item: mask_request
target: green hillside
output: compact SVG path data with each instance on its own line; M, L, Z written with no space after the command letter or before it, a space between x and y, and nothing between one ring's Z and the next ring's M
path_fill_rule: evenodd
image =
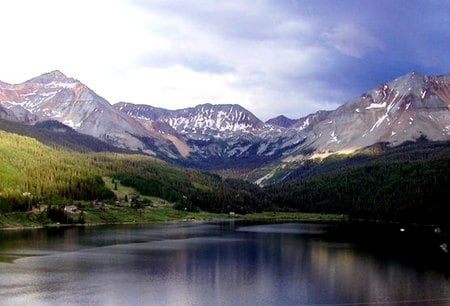
M1 119L0 120L0 130L36 139L44 144L54 148L64 148L80 152L107 152L126 153L126 151L122 149L113 146L92 136L82 134L59 122L54 120L39 122L34 125L29 125L18 122L13 122Z
M270 201L277 203L280 210L291 211L341 213L357 219L446 224L450 224L450 155L448 149L436 154L432 153L430 157L408 159L408 154L399 155L393 159L384 159L378 158L365 162L352 163L350 159L343 159L338 162L330 162L322 164L322 169L317 164L301 177L288 182L271 186L265 188L265 192L269 195Z
M17 212L27 212L28 216L16 215L17 223L56 221L69 222L69 217L63 210L64 205L75 204L84 209L71 217L71 222L132 222L138 219L144 222L151 220L164 220L186 216L176 212L173 207L184 213L203 211L218 213L234 212L240 214L268 211L327 213L346 215L350 218L445 224L449 222L450 204L450 148L449 143L418 142L390 149L383 145L370 147L348 157L336 155L331 156L321 162L313 162L297 169L288 182L262 188L241 180L224 179L219 176L193 169L180 168L148 156L113 153L77 152L61 147L48 146L32 138L0 130L0 216L13 216ZM93 203L99 202L114 208L100 213ZM160 207L152 213L146 208Z
M114 201L116 197L110 188L106 187L102 177L108 176L120 181L122 185L132 187L143 195L159 197L176 204L181 210L207 210L215 212L227 212L231 210L244 213L261 210L260 203L250 189L255 187L247 183L224 180L218 176L204 173L196 170L178 168L148 156L111 153L81 153L63 149L51 148L31 138L0 131L0 208L1 212L26 211L41 205L60 205L77 200L89 201L98 200Z

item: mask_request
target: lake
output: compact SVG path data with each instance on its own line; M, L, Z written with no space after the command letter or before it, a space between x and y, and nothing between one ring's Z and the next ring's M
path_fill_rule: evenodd
M397 225L383 226L296 223L262 224L231 220L222 222L188 222L140 225L125 225L10 231L0 231L0 305L339 305L450 305L450 281L448 277L448 265L445 254L439 250L437 238L430 232L400 231Z

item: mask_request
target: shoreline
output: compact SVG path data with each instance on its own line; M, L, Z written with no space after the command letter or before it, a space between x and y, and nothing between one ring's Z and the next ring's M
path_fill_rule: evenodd
M166 220L162 219L135 221L99 222L86 223L82 224L78 223L70 224L62 223L58 224L56 223L29 225L25 225L17 224L17 226L8 225L4 227L0 226L0 231L29 230L38 229L53 228L86 227L106 225L125 225L142 224L165 223L190 222L202 222L213 221L217 222L226 221L244 221L267 222L313 222L317 223L330 222L345 222L349 220L345 215L329 214L303 213L295 212L261 212L263 213L258 213L242 215L231 215L207 213L189 213L180 217L170 218Z
M174 218L146 220L139 221L95 222L82 224L78 223L69 224L65 223L54 223L30 225L25 225L17 224L17 226L0 226L0 231L8 231L27 230L53 228L62 228L89 227L107 225L130 225L162 223L199 222L216 221L214 222L237 221L272 222L274 223L285 222L320 223L339 223L354 224L377 225L389 225L410 228L430 228L439 229L441 225L429 223L406 222L371 219L350 219L347 215L339 214L303 213L302 212L263 212L243 215L231 215L207 213L189 213L186 215Z

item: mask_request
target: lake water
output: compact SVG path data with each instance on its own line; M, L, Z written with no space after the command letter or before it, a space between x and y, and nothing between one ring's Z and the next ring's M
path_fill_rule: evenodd
M301 223L266 224L227 221L215 223L181 223L67 228L0 232L0 305L7 305L339 305L450 305L450 281L447 277L445 257L432 238L400 232L395 226L384 227L351 226Z

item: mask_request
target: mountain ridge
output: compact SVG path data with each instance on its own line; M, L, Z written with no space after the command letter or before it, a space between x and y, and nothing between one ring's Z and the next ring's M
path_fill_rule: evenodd
M346 102L334 110L317 112L297 119L290 119L282 115L263 122L248 110L237 104L216 104L207 103L183 109L171 110L140 104L121 102L112 105L78 80L68 77L57 69L19 84L0 83L0 118L32 124L40 121L55 120L67 125L79 132L93 136L115 146L156 156L175 163L207 169L234 168L246 168L253 169L274 163L278 166L288 164L292 161L310 158L311 154L329 154L335 152L349 152L381 142L388 142L393 146L425 136L431 140L450 140L450 76L426 76L415 71L381 84L357 97Z

